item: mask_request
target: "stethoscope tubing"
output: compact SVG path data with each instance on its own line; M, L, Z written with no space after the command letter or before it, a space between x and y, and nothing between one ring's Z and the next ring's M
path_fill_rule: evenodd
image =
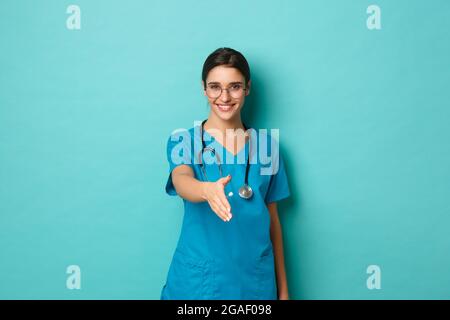
M203 135L204 131L204 123L208 120L206 119L202 121L201 126L200 135L201 137L202 149L199 155L199 163L201 167L202 172L206 180L208 180L203 162L202 157L205 151L211 151L215 156L217 161L220 176L222 177L222 168L221 166L222 162L220 158L216 152L214 148L206 147ZM239 190L239 194L242 198L247 199L251 197L253 193L251 188L248 184L248 179L250 164L250 147L249 149L247 157L244 184ZM245 131L248 128L243 124ZM249 144L250 146L250 141Z

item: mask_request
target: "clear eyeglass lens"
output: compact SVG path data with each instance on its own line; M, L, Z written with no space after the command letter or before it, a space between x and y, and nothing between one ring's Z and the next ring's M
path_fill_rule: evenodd
M206 92L208 96L212 98L216 98L220 96L221 95L223 90L227 90L231 97L236 98L237 98L241 97L244 91L244 88L240 85L234 85L228 88L223 88L217 85L209 85L211 86L207 86Z

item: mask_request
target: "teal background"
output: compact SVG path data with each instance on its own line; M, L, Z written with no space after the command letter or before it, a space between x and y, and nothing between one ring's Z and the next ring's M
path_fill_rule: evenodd
M182 201L163 192L168 172L165 150L167 138L174 128L188 128L208 115L208 107L200 86L200 72L205 57L217 47L230 46L244 53L252 68L253 90L245 107L245 120L258 128L280 128L280 140L293 196L278 206L284 234L287 273L291 299L448 299L450 295L450 196L449 55L450 1L331 1L205 1L0 1L0 299L158 299L182 223ZM372 3L381 7L382 30L366 29L367 9ZM66 29L67 8L71 3L81 6L81 30ZM81 290L66 289L66 268L73 264L81 267ZM368 290L366 268L373 263L381 268L381 290Z

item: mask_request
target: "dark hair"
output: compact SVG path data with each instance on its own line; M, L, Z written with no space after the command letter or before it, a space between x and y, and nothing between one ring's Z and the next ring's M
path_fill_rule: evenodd
M206 79L208 74L210 70L217 66L223 65L229 67L236 68L241 72L245 79L245 85L247 85L250 79L250 69L247 61L243 55L240 52L230 48L222 47L224 48L218 48L207 57L204 63L202 73L202 79L206 87Z

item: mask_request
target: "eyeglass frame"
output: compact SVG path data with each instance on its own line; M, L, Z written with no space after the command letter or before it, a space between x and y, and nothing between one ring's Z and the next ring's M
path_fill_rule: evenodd
M218 97L212 97L207 94L207 96L213 99L217 99L218 98L222 95L224 89L225 90L226 90L230 96L232 96L229 90L232 85L236 85L237 84L242 85L242 88L243 92L246 92L248 89L249 88L245 86L244 83L240 82L234 82L230 87L226 88L221 88L223 87L219 85L219 86L221 90L219 95L216 96ZM207 89L211 83L208 83L204 88L206 94L207 90ZM214 84L215 84L215 82L211 82ZM237 97L232 97L235 98Z

